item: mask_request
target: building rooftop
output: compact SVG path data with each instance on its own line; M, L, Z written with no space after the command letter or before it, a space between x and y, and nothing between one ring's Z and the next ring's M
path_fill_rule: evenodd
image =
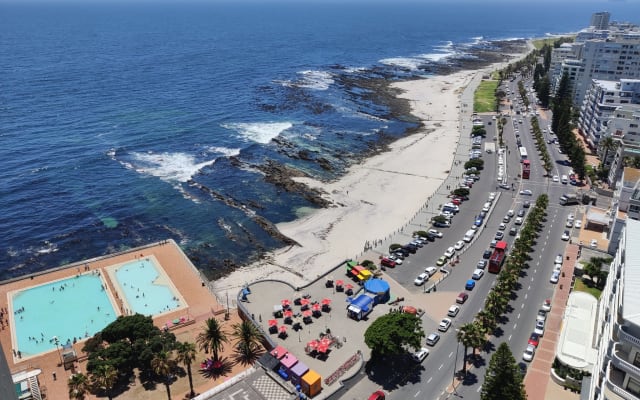
M597 349L594 348L592 339L596 325L598 302L594 296L586 292L574 291L569 296L564 316L564 321L558 344L557 355L561 362L571 367L587 371L590 371L595 363L597 356Z
M626 223L625 258L625 266L623 270L623 283L622 316L624 320L640 327L640 249L637 245L640 241L640 221L627 219Z
M618 85L620 81L593 79L593 82L602 88L606 90L614 90L619 89Z
M640 178L640 169L629 167L625 167L623 170L623 187L630 188L635 187L637 183Z

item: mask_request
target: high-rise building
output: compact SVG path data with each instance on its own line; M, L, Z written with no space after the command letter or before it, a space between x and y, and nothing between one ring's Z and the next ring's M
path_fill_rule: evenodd
M592 14L590 26L597 30L607 30L609 26L610 12L597 12Z

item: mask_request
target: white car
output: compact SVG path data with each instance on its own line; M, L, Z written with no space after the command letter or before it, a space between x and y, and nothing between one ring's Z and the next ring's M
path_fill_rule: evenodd
M451 319L447 318L444 318L439 324L438 329L439 331L446 332L449 328L450 327L452 322Z
M545 323L544 321L537 320L536 323L534 331L534 333L538 334L539 336L543 336L544 333Z
M511 209L511 210L508 211L507 214L508 217L513 217L515 215L515 211Z
M427 280L428 282L429 277L428 273L424 272L425 273L421 273L416 279L415 277L414 283L416 286L420 286L424 284Z
M491 201L495 200L496 196L496 193L494 192L490 192L489 195L489 200Z
M522 217L517 217L514 222L516 226L517 225L522 225L524 220L523 219Z
M581 222L582 221L579 220L575 221L574 226L574 227L578 229L581 228Z
M457 242L456 243L454 246L455 250L461 250L464 246L465 245L464 241L461 240Z
M428 335L426 339L426 344L430 346L435 346L435 345L440 339L440 335L437 333L432 333Z
M562 235L560 240L567 241L570 239L570 232L567 230L565 230Z
M590 243L590 247L592 248L596 248L598 247L598 243L597 239L592 239Z
M425 268L425 273L427 273L429 277L434 275L437 271L437 268L433 266L428 266L430 267Z
M558 254L555 258L554 260L554 264L561 264L563 263L563 259L562 254Z
M481 279L482 278L484 274L484 270L482 269L475 269L472 275L472 279L477 280Z
M423 347L420 350L412 354L412 358L417 362L420 363L424 361L428 355L429 354L429 350L427 348Z
M559 280L560 272L561 271L554 271L550 279L550 283L557 284Z
M554 175L553 178L553 182L559 182L559 177L558 175Z
M574 227L573 226L573 221L571 220L567 220L566 225L564 225L568 228Z
M436 237L441 238L443 237L443 233L437 230L433 229L429 229L428 232L429 233L435 235Z
M502 231L506 229L506 224L504 223L500 223L498 229L498 230Z
M455 253L455 249L454 247L450 247L445 251L444 256L449 259L452 258Z
M531 190L527 189L523 190L521 190L520 193L522 195L526 195L531 196L533 194Z
M456 305L452 305L449 309L447 313L448 316L450 317L454 317L459 313L460 309L460 307Z
M524 361L532 361L535 351L535 347L532 345L528 345L523 354L523 357L522 357Z
M394 261L397 265L401 265L403 262L403 260L399 257L396 255L392 254L387 257L388 258Z
M541 309L548 312L551 310L551 301L550 299L546 299L543 303Z
M567 221L572 221L572 223L575 219L575 218L574 214L569 214L567 218Z

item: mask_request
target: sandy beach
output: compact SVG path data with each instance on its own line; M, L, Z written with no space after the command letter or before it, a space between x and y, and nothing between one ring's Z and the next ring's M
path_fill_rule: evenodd
M210 283L217 294L240 289L243 284L262 279L280 279L300 287L329 270L347 258L354 258L363 251L365 246L390 237L406 224L429 200L449 174L460 137L460 94L477 74L485 74L498 68L494 65L481 70L463 71L449 75L395 83L392 85L404 92L399 96L410 101L412 113L423 121L424 127L418 132L394 142L388 151L351 167L347 174L335 182L325 183L306 178L299 179L310 186L322 189L334 206L316 211L294 221L276 225L283 234L296 240L300 245L277 250L266 255L263 260L237 270L225 277Z

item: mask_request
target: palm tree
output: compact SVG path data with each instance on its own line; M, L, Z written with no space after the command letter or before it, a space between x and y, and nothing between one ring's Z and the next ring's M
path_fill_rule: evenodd
M91 375L92 381L92 385L96 388L100 390L104 390L109 400L113 399L112 398L111 392L117 380L118 376L116 369L112 365L108 364L103 364L98 366L97 366Z
M262 335L260 332L252 322L248 320L245 320L240 323L233 325L233 330L232 335L236 340L236 347L237 359L246 363L250 363L254 361L259 353L261 348Z
M610 136L606 136L599 141L599 145L600 147L604 152L603 158L602 158L600 167L607 166L607 162L609 153L611 150L615 150L617 148L618 142L615 140Z
M464 348L463 367L463 372L466 376L466 367L467 353L468 347L472 345L470 338L473 334L472 330L477 329L475 325L471 322L463 325L458 329L456 333L457 341L463 344Z
M170 385L170 374L172 369L173 363L168 352L164 351L160 351L159 353L156 353L154 357L151 361L151 367L154 373L159 376L162 377L167 391L168 400L171 400Z
M196 341L202 351L203 350L208 354L210 350L213 354L213 359L218 362L219 358L219 352L224 349L224 344L229 342L226 335L222 330L218 321L214 318L210 318L206 320L206 326L205 330L197 335Z
M190 390L189 397L194 397L195 393L193 388L193 384L191 366L192 362L195 361L196 355L196 348L195 344L188 342L178 342L176 349L176 362L184 364L186 366L188 375L189 381Z
M76 373L71 376L68 381L69 397L72 399L80 400L84 400L84 399L90 388L90 383L89 378L85 375L81 373Z

